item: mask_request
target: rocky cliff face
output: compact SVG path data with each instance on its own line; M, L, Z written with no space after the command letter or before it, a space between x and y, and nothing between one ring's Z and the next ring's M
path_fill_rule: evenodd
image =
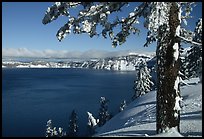
M6 68L81 68L96 69L113 70L130 71L134 71L138 65L140 60L142 60L142 59L150 63L150 67L154 66L154 62L151 62L152 56L141 55L135 54L131 54L131 55L115 57L109 57L102 59L82 60L70 60L68 61L64 60L51 62L51 61L36 60L28 62L21 62L13 60L7 61L3 61L2 63L2 67L4 68L8 67Z

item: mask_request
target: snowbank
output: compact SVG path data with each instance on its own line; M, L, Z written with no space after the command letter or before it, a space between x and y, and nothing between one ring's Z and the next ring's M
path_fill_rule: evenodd
M167 132L155 135L151 136L152 137L184 137L174 128L172 128L167 131Z
M97 134L93 135L96 137L103 136L145 136L163 137L166 136L170 137L193 136L202 136L202 84L198 82L200 78L191 78L193 79L186 81L190 84L187 86L182 86L180 89L183 100L181 104L181 120L180 127L181 133L179 133L173 128L169 129L169 131L165 133L160 134L156 134L156 92L152 91L146 94L132 102L126 107L126 109L121 112L108 121L105 125L97 129Z

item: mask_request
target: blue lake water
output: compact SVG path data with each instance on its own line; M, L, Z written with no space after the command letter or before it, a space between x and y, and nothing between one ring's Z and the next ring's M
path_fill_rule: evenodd
M46 123L50 118L52 121L54 126L61 127L66 131L68 130L69 116L74 108L78 116L79 132L79 136L86 136L87 132L87 111L91 112L96 118L98 115L98 111L100 106L99 101L101 96L104 96L110 100L109 105L110 112L114 115L118 112L120 104L124 99L130 101L133 94L133 84L135 77L135 72L106 71L100 70L78 69L26 69L28 68L11 69L3 68L2 71L2 136L14 136L45 137Z

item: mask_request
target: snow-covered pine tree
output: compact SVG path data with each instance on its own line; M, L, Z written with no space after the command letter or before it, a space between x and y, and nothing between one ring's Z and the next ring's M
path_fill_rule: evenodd
M52 124L52 120L48 120L47 123L46 127L47 125L46 132L45 136L48 137L52 137L53 135L53 131L52 127L53 129Z
M194 32L195 32L195 35L193 39L195 42L198 42L202 44L202 19L201 17L197 23L197 25ZM199 59L198 60L198 64L199 62L198 67L200 68L197 69L197 73L200 79L201 84L202 82L202 46L198 47L200 48L201 54Z
M47 123L46 127L47 125L46 132L45 136L48 137L62 137L66 135L66 134L67 133L63 132L63 128L59 127L58 131L57 132L56 127L53 127L52 122L52 120L48 120Z
M110 115L108 109L108 105L109 99L108 101L105 97L101 97L100 100L100 106L98 118L99 120L98 125L99 127L103 125L110 119Z
M59 127L58 130L58 137L65 137L66 136L66 132L63 132L63 128Z
M187 51L187 54L185 58L184 65L185 63L185 68L184 73L188 78L197 77L198 77L198 72L201 67L200 64L201 66L202 58L201 60L202 56L202 48L200 47L195 46L191 46L191 49Z
M134 82L134 86L133 88L135 92L132 98L132 100L135 100L136 98L141 96L147 93L151 90L151 86L155 85L154 84L151 80L150 69L148 69L146 61L142 60L141 60L139 64L139 66L137 70L136 71L136 80Z
M186 48L185 51L181 51L181 54L184 55L181 60L181 68L180 70L183 75L184 75L184 79L188 79L194 77L200 77L202 83L202 48L201 46L197 46L193 45L193 46ZM197 42L202 43L202 19L198 19L200 20L196 23L196 28L195 28L193 40Z
M92 113L88 112L87 111L88 117L88 125L87 123L88 126L89 134L92 135L95 133L95 130L97 126L98 120L97 120L93 117Z
M70 119L69 122L68 136L71 137L76 137L78 132L78 125L77 120L78 122L78 117L75 111L76 110L73 110L69 119Z
M180 115L180 110L179 103L181 99L180 97L179 80L179 55L180 41L184 41L191 44L201 46L202 44L192 40L192 33L181 27L181 21L186 22L186 18L189 18L192 10L192 2L141 2L137 3L131 2L132 3L124 2L57 2L50 8L48 8L42 21L43 25L49 23L61 16L66 16L69 18L67 23L59 29L56 36L60 42L67 34L72 32L75 34L87 33L91 37L101 35L105 38L109 36L112 41L112 46L122 45L130 34L137 34L140 30L136 26L139 22L139 17L144 17L145 21L144 26L149 30L147 36L147 42L143 45L146 46L157 40L157 48L156 52L157 58L157 105L157 112L156 116L157 126L157 133L166 132L167 129L174 127L179 131ZM113 19L114 13L117 12L122 11L122 8L128 8L128 4L136 4L134 10L130 12L128 16L120 18L116 13L115 16L115 20L108 21L111 14ZM80 6L81 10L77 10L79 15L75 16L70 15L69 10ZM97 25L101 25L102 31L96 28ZM118 27L118 30L113 29Z
M120 107L119 108L119 112L123 111L127 105L126 102L126 100L123 100L121 103Z

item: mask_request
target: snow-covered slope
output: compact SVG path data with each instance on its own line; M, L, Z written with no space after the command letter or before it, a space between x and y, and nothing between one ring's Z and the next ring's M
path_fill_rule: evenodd
M156 134L156 92L152 91L146 94L132 102L128 106L125 110L116 115L111 119L103 126L98 128L97 133L93 136L151 136L177 136L175 137L184 136L202 136L202 84L197 82L200 80L197 78L193 78L186 82L190 85L181 86L181 93L183 100L181 104L182 109L181 110L181 119L180 128L181 132L180 134L173 128L169 129L168 133Z

